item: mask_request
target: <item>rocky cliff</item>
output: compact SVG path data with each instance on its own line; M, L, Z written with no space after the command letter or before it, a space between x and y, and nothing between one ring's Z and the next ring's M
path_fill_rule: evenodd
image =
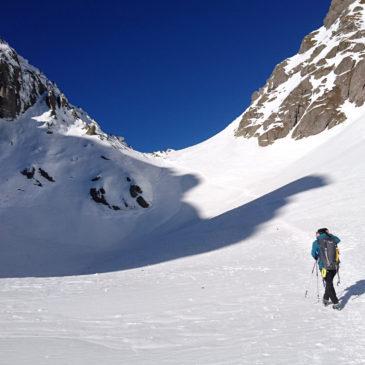
M294 139L312 136L346 121L344 106L349 102L361 107L365 101L365 0L333 0L329 11L324 21L323 27L307 35L303 40L298 54L277 65L265 86L252 95L252 104L245 112L235 133L237 137L257 138L260 146L266 146L271 144L276 140L290 135Z
M31 66L25 59L20 56L4 41L0 39L0 118L9 120L13 120L29 108L34 105L39 98L43 95L50 107L55 111L57 103L59 107L67 105L67 100L58 89L56 85L51 82L37 69Z
M107 138L106 134L102 132L98 124L81 109L77 108L70 104L65 96L59 89L56 84L52 82L40 71L31 65L3 40L0 39L0 119L11 122L15 120L30 108L37 103L44 104L49 111L49 117L47 123L45 123L48 133L52 133L56 130L66 130L75 123L82 127L85 134L92 135L97 135L101 138Z

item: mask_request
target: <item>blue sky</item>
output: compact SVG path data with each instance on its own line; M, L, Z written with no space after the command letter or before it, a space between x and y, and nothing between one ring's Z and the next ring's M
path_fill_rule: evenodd
M249 105L252 92L263 85L276 64L296 53L304 35L321 26L331 0L308 0L301 2L290 0L253 1L225 0L158 0L154 1L70 0L56 1L30 0L18 0L2 4L0 30L0 36L6 40L23 56L40 69L63 90L71 103L80 106L99 122L106 132L124 136L133 147L142 151L151 151L171 148L178 149L198 143L220 131Z

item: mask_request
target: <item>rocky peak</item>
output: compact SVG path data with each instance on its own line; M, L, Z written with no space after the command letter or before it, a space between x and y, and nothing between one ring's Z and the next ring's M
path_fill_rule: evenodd
M35 104L39 97L44 94L61 94L57 87L52 83L37 69L33 67L23 58L17 54L15 50L8 45L5 41L0 40L0 118L10 120L12 120L16 118L30 107Z
M122 137L110 136L103 132L96 121L81 109L70 104L65 96L54 83L47 79L45 75L36 68L29 64L27 60L22 57L4 40L0 39L0 119L12 122L37 103L40 102L42 113L46 110L49 110L43 115L35 115L31 118L41 123L49 135L57 131L64 132L76 126L79 134L84 134L97 137L103 140L108 139L114 146L128 146Z
M277 65L265 86L253 94L251 106L245 111L234 135L249 138L255 136L262 147L273 143L276 139L283 138L291 134L291 137L297 139L317 134L346 120L344 105L349 102L357 106L363 105L365 101L365 0L333 0L331 7L322 27L306 36L302 43L298 54Z

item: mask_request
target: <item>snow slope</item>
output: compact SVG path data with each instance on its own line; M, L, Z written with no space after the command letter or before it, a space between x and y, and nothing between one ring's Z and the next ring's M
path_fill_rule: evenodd
M112 211L94 225L110 225L110 235L114 234L113 228L123 235L125 230L138 228L138 217L144 216L143 230L105 248L89 246L86 252L94 250L94 261L84 260L90 270L107 272L81 276L26 278L7 277L0 281L0 338L1 364L323 364L334 362L340 364L365 364L365 332L364 328L365 292L363 237L365 168L361 158L364 154L365 110L348 106L346 110L350 121L326 133L300 141L285 140L263 149L248 141L242 142L232 136L236 121L220 134L201 144L182 151L171 152L160 158L139 155L130 151L124 152L123 159L133 161L125 165L146 164L149 178L155 176L156 192L152 210L134 212L136 218L126 222L112 215ZM315 276L311 276L312 261L309 252L315 229L321 226L327 226L342 238L342 283L338 289L344 308L340 313L317 304ZM2 231L2 239L8 238L13 245L27 234L18 230L17 239L12 241ZM92 211L100 206L80 207L81 212ZM92 236L96 231L90 226L80 228L83 235L89 227ZM34 215L29 225L46 217ZM26 201L19 201L19 209L27 209ZM305 300L304 293L308 287L310 296ZM6 261L2 257L3 275ZM73 273L72 261L67 269Z

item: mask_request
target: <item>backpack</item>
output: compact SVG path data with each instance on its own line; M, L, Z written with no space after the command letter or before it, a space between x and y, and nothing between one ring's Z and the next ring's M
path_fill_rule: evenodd
M327 237L318 239L319 244L320 248L319 254L321 262L323 263L325 269L328 270L338 270L339 266L339 252L337 246L337 245L331 236L325 236Z

